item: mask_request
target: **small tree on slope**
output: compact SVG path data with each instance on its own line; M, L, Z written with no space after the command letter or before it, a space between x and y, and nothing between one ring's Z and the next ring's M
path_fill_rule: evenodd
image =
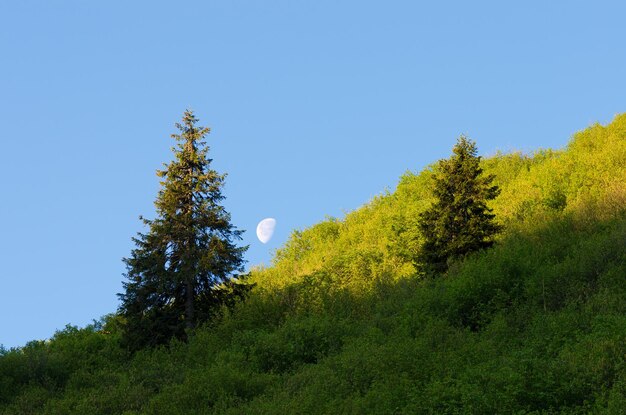
M462 257L474 251L489 247L493 244L495 235L501 230L501 226L494 221L495 216L487 205L487 201L492 200L499 195L500 189L492 184L494 175L483 176L475 142L461 135L453 149L453 154L450 159L438 161L438 173L433 175L434 183L433 192L436 200L432 206L421 214L419 226L424 241L417 258L419 267L426 273L444 272L447 268L450 260Z
M133 240L136 245L129 258L124 259L127 269L124 294L119 294L121 301L120 311L126 320L124 341L131 350L166 343L173 337L184 339L190 329L209 319L219 306L228 300L226 287L232 274L241 271L244 263L243 256L248 247L237 247L234 242L241 239L241 232L230 223L230 216L220 204L224 197L221 192L225 177L210 168L211 159L207 158L208 148L203 139L209 132L208 128L196 126L197 118L188 109L184 114L181 124L175 124L180 133L171 135L178 143L172 150L176 158L158 172L162 187L155 202L157 218L153 220L141 219L150 228L146 234L139 233Z

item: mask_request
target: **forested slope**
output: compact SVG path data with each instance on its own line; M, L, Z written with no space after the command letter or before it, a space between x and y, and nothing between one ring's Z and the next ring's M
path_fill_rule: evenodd
M68 327L46 342L33 341L21 349L0 352L0 414L260 414L595 413L622 414L626 403L626 114L606 126L596 125L576 134L564 150L542 150L532 154L498 154L483 160L484 172L495 174L502 193L491 205L505 229L494 247L453 264L446 274L433 280L419 277L413 262L421 241L417 225L418 216L430 203L431 168L417 174L406 172L394 192L385 193L340 219L330 218L308 229L294 232L268 268L254 270L248 281L256 285L246 301L194 335L188 342L130 354L120 347L119 317L112 315L85 329Z

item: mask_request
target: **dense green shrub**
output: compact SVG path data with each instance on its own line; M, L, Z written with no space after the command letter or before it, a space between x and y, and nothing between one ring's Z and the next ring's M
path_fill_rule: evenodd
M119 345L119 317L111 316L87 328L66 327L49 340L32 342L19 349L0 350L0 414L338 414L506 414L622 414L626 403L626 135L626 118L623 114L607 126L596 125L576 134L566 149L532 154L498 154L482 161L486 173L494 174L503 194L491 206L507 227L493 248L452 263L444 277L434 280L417 278L410 254L422 243L414 218L430 204L429 186L432 169L403 175L395 192L383 194L342 219L330 218L308 229L297 231L277 255L271 268L253 270L250 280L256 284L247 301L223 312L222 317L200 328L185 343L174 341L165 346L127 355Z

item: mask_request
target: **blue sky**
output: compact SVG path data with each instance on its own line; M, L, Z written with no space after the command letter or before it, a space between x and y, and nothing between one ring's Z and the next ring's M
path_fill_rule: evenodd
M137 216L152 217L158 181L154 171L170 159L171 134L186 107L213 129L208 139L216 170L228 173L225 204L235 225L245 230L249 264L269 263L273 251L283 243L293 229L307 227L329 215L341 216L384 190L394 188L400 175L447 156L459 133L476 139L481 153L565 146L571 134L595 122L605 123L626 109L626 7L618 2L538 1L512 2L322 1L27 1L0 1L0 261L0 344L10 347L48 337L68 323L82 325L116 309L124 268L121 260L132 248L131 237L142 228ZM279 223L273 240L263 246L253 234L258 220L274 216Z

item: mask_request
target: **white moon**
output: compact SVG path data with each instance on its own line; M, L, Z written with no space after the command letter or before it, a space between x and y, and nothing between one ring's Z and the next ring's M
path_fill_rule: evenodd
M260 241L265 244L272 238L275 228L276 224L276 220L273 218L267 218L260 221L257 226L256 231L257 236Z

